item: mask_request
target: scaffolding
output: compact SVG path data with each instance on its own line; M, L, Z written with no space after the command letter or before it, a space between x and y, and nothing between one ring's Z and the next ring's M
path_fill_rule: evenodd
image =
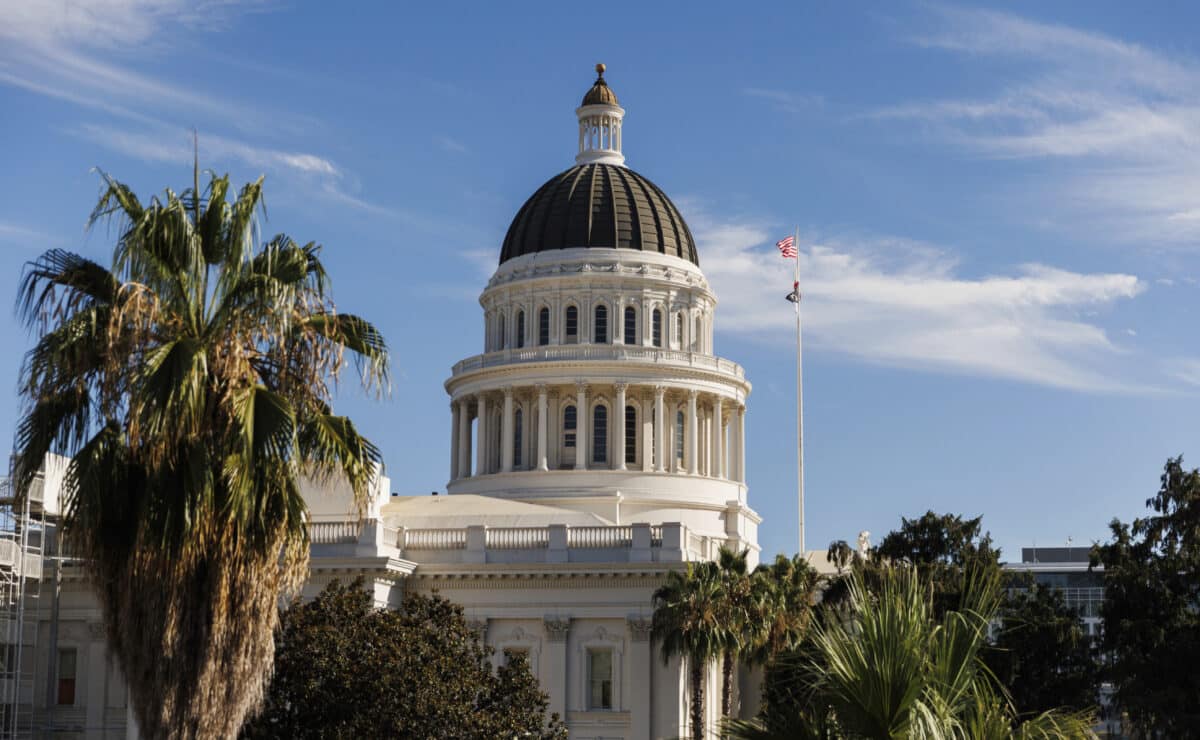
M0 739L32 738L37 671L38 608L43 578L43 549L47 543L44 500L46 489L44 470L33 482L26 496L17 495L10 477L0 479L0 642Z

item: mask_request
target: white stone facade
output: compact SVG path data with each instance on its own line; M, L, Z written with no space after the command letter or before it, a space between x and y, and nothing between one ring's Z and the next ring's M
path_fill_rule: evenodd
M746 475L745 424L750 386L740 365L715 355L713 337L717 301L695 260L643 249L592 246L543 250L504 259L480 296L484 327L483 352L458 361L444 387L450 397L447 496L391 496L389 479L381 475L365 512L354 509L346 486L304 488L311 512L312 570L304 595L313 596L332 580L363 576L379 607L395 607L406 593L438 593L460 604L489 646L525 651L554 711L566 721L572 738L647 740L688 735L686 671L678 658L664 663L650 633L653 593L668 573L696 560L714 559L720 546L749 549L751 565L758 561L757 516L748 505ZM97 629L98 611L77 563L65 562L57 613L44 595L36 607L43 634L55 630L57 650L77 650L76 685L70 705L59 705L46 671L35 683L33 702L38 720L81 738L134 737L123 687ZM579 107L579 163L622 167L621 132L624 111L613 103ZM717 721L720 687L716 665L708 672L706 721L711 731ZM742 711L753 712L757 699L747 696ZM38 639L44 667L48 637Z

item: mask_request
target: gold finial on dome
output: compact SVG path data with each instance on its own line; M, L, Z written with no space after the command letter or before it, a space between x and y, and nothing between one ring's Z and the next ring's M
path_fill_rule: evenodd
M606 65L602 63L598 63L594 66L598 76L591 88L584 97L582 105L606 105L617 106L618 102L615 93L609 88L603 75L606 70Z

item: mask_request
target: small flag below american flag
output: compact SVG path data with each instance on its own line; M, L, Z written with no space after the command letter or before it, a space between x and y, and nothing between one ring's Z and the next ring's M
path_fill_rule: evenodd
M801 299L801 293L799 289L799 285L798 281L793 283L793 291L786 296L786 299L790 302L795 303L799 303Z
M790 235L777 242L776 246L780 251L782 258L797 259L798 255L794 236Z

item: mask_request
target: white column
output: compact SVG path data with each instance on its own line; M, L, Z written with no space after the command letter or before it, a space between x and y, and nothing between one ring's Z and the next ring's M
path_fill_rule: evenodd
M458 478L468 478L471 474L471 449L469 400L463 398L459 403L459 416L458 444L459 448L457 459L458 463Z
M688 472L693 475L698 474L699 468L698 427L697 400L698 392L691 389L688 393L687 438L687 453Z
M665 386L656 386L654 399L655 407L654 432L655 470L660 473L665 471L665 411L664 404Z
M741 483L746 483L746 463L745 434L745 405L737 405L736 443L738 452L737 455L737 481Z
M458 402L452 401L450 405L452 413L451 431L450 470L450 475L449 480L453 481L457 479L459 475L459 445L458 436L460 432L460 410Z
M612 468L618 470L626 470L626 461L625 416L627 383L619 382L615 384L615 407L613 418L609 423L613 424L614 440L613 448L615 457Z
M642 443L642 471L649 472L653 470L654 441L653 412L653 398L643 398L642 407L641 439Z
M476 475L485 475L488 471L488 453L489 449L487 424L488 410L488 403L486 398L482 393L477 396L478 415L477 420L477 425Z
M588 418L587 409L587 384L581 381L576 384L577 391L576 400L576 451L575 470L587 470L587 422Z
M537 469L543 471L548 470L547 452L548 410L547 388L543 383L536 386L538 395L537 438Z
M510 385L503 388L504 396L503 419L501 437L501 458L502 472L511 472L513 468L514 448L514 419L513 390Z
M722 398L718 395L714 399L713 424L713 456L712 475L717 478L724 477L724 471L723 446L724 438L722 420Z

